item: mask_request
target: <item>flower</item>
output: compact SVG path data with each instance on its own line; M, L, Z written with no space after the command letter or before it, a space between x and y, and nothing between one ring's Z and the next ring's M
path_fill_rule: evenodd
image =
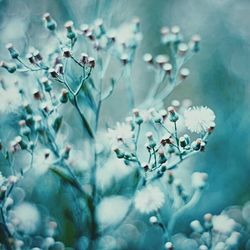
M213 229L218 232L225 234L229 234L229 233L233 232L234 229L236 225L236 223L233 219L229 217L225 214L220 214L222 215L215 216L214 215L212 220L213 228Z
M117 122L116 127L115 129L108 129L108 136L114 143L117 142L118 139L127 140L132 139L133 135L133 133L129 124L125 123L121 123Z
M16 88L9 88L5 90L0 90L0 96L1 102L0 109L0 113L11 112L18 108L21 104L21 98L18 92L18 89Z
M34 233L39 226L40 222L40 214L38 210L35 206L30 203L25 202L23 203L22 203L16 207L15 207L13 211L14 215L14 221L16 221L18 230L25 233L30 234Z
M206 173L200 172L194 172L192 175L192 184L193 188L197 189L201 189L205 187L207 178L208 177Z
M130 202L130 200L123 196L109 196L111 197L104 198L100 203L97 208L97 216L100 223L104 226L108 226L114 224L115 224L121 220L124 216L129 208Z
M137 192L134 202L135 204L135 208L141 212L142 213L148 214L151 212L156 211L162 207L165 201L164 194L158 187L149 185L150 186L148 186Z
M207 131L210 127L214 127L215 125L215 121L214 123L215 117L215 115L213 111L207 107L206 106L203 106L199 107L191 107L187 109L184 113L184 119L185 125L191 132L200 133L204 131Z

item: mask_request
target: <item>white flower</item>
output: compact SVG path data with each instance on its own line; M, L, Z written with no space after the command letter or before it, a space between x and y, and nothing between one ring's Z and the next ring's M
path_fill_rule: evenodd
M192 184L193 188L198 189L204 188L206 184L207 177L208 177L206 173L200 172L194 172L192 175Z
M1 102L0 109L0 113L3 112L1 113L7 112L11 112L18 108L21 104L21 98L17 88L9 88L5 90L1 89L0 92L0 98Z
M129 208L130 202L128 199L122 196L113 196L105 198L104 198L100 203L97 208L97 216L100 223L104 226L108 226L119 222L124 216Z
M234 229L236 225L236 222L231 218L224 214L220 214L222 215L215 216L214 215L212 220L213 228L213 229L218 232L225 234L231 233Z
M134 202L135 204L135 208L139 210L141 213L145 213L148 214L151 212L156 211L162 207L165 201L164 194L158 187L149 185L150 186L148 186L137 192Z
M133 131L131 130L131 126L129 124L125 123L121 123L117 122L116 127L115 129L108 129L108 136L114 143L118 141L116 140L122 138L120 139L127 140L132 139L133 135Z
M40 222L40 216L39 212L35 206L29 203L24 202L16 207L15 207L13 211L15 220L17 223L17 229L21 231L28 234L34 233L38 227Z
M213 111L207 107L202 106L200 107L192 107L188 109L184 112L184 118L185 126L192 132L200 133L208 130L208 128L215 126L215 121L214 123L215 117L215 115Z

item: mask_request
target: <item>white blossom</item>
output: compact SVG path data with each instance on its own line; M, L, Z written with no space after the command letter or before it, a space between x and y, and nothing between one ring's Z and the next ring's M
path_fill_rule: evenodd
M206 173L200 172L194 172L192 175L192 184L193 188L198 189L205 187L207 178L208 177Z
M127 123L121 123L117 122L115 129L108 129L108 136L113 143L114 143L120 138L124 140L127 140L132 139L133 135L133 132L130 125Z
M215 121L214 123L215 117L215 115L213 111L207 107L206 106L203 106L199 107L191 107L184 112L184 119L185 125L191 132L200 133L204 131L206 131L211 127L215 126Z
M231 233L234 229L236 225L236 223L233 219L229 217L225 214L220 214L222 215L214 216L213 217L212 221L213 225L213 229L218 232L225 234L227 234Z
M162 207L165 201L164 194L157 186L152 186L150 185L137 192L134 202L135 204L135 208L141 212L142 213L148 214L151 212L156 211Z
M33 205L29 203L25 202L23 203L22 203L16 207L15 207L13 211L15 220L17 223L17 229L21 231L28 234L34 233L38 227L40 222L40 215L38 209Z

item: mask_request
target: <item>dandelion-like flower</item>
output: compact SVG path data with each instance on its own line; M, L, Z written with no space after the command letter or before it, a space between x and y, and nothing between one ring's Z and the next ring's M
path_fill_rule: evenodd
M133 133L129 124L125 123L121 123L117 122L116 127L115 129L108 129L108 136L114 143L117 142L118 139L127 140L132 139L133 135Z
M141 212L142 213L148 214L154 211L156 211L162 207L165 201L164 194L158 187L150 185L137 192L134 202L135 204L135 208Z
M222 215L214 216L213 217L212 221L213 225L213 229L218 232L225 234L229 234L229 233L233 232L234 229L236 225L236 222L231 218L224 214L220 214Z
M191 132L200 133L204 131L207 131L210 127L214 127L215 125L215 121L214 123L215 117L215 115L213 111L207 107L206 106L203 106L199 107L192 107L188 109L184 112L184 117L185 125Z

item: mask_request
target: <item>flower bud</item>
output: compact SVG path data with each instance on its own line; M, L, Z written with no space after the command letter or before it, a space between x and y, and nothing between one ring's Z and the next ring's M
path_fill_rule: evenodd
M71 148L68 144L64 149L62 154L62 158L67 159L68 159L70 154Z
M32 114L33 113L32 109L30 105L26 100L24 103L23 101L23 107L28 114Z
M187 53L188 49L188 45L185 43L180 43L178 46L178 54L181 56L183 56Z
M19 57L19 53L17 51L13 46L11 43L8 43L6 46L6 47L8 50L12 59L17 59Z
M174 181L174 177L172 171L168 171L167 174L168 172L168 183L171 185Z
M179 145L183 148L187 146L187 143L185 138L184 137L180 137L179 140Z
M43 59L39 51L37 50L36 49L33 53L33 55L35 59L35 60L39 62L43 60Z
M88 55L85 53L81 53L80 62L84 65L88 64Z
M92 68L96 67L95 66L95 59L92 57L88 57L88 65Z
M20 145L21 149L27 149L27 145L23 140L21 136L18 136L14 139L16 143Z
M0 67L4 68L5 69L10 73L14 73L16 70L16 66L14 64L5 62L4 61L0 61Z
M190 73L189 69L185 68L182 68L180 71L180 76L182 80L186 79L189 75Z
M149 64L153 64L153 58L151 54L148 53L144 55L143 58L144 62L148 63Z
M62 89L60 97L60 102L63 103L67 103L67 102L69 98L69 93L67 89Z
M199 151L201 147L201 143L202 141L199 137L198 139L192 142L191 146L193 150Z
M129 59L127 54L125 53L123 53L120 57L121 62L125 65L129 62Z
M165 55L160 55L162 54L158 55L157 55L155 59L155 62L161 67L169 61L169 58Z
M54 68L50 68L48 71L51 76L51 77L56 78L60 77L59 76L55 69Z
M46 92L50 92L52 89L51 84L48 78L46 77L42 77L40 80L40 81L44 87L44 89Z
M168 107L169 116L169 120L172 122L177 122L179 118L179 117L173 106L169 106L171 107Z
M172 71L172 65L169 63L165 63L163 66L163 68L164 72L168 75L170 75Z
M157 224L158 222L158 220L156 216L152 216L149 218L149 222L152 224Z
M149 169L148 163L142 163L141 166L144 170L146 173Z
M191 41L192 45L192 48L194 52L198 52L200 49L200 45L201 37L198 35L194 35L192 38L192 43Z
M158 151L159 155L159 161L158 159L159 164L162 164L166 162L167 160L166 156L165 155L163 150L161 149Z
M152 132L148 132L147 131L146 136L148 140L148 144L146 145L150 148L154 148L156 145L156 143L153 137L153 136Z
M211 230L213 226L212 222L212 218L213 218L212 214L208 213L204 215L204 222L205 220L204 225L207 230Z
M89 26L86 24L83 24L80 26L80 30L84 33L82 34L86 34L89 30Z
M26 125L26 121L24 120L20 120L19 122L20 130L20 134L26 136L30 136L31 132L30 128Z
M46 28L50 30L50 31L54 31L56 29L57 25L54 19L52 19L49 13L45 13L43 16L43 18L45 22Z
M195 220L191 222L190 225L193 231L198 233L202 233L204 230L201 224L198 220Z
M119 158L119 159L124 157L124 153L117 147L113 147L113 150L116 154L117 158Z
M76 32L74 31L73 22L71 21L67 21L69 22L66 22L64 26L65 26L67 32L67 36L69 39L73 39L76 38Z
M64 75L64 71L63 64L59 63L56 65L56 72L62 75L63 73Z
M142 118L138 109L133 109L134 119L135 123L139 125L143 123L143 118Z
M166 250L173 250L174 248L173 244L170 242L166 242L164 246Z
M28 53L26 56L26 57L31 64L35 64L36 62L35 63L35 59L33 55L34 54Z
M42 123L42 117L38 115L37 115L33 117L34 121L34 127L35 131L40 132L38 133L42 133L44 131L44 127Z
M208 247L205 245L201 245L199 248L199 250L208 250Z
M71 57L71 53L70 49L66 48L63 48L63 56L66 58L70 58Z

